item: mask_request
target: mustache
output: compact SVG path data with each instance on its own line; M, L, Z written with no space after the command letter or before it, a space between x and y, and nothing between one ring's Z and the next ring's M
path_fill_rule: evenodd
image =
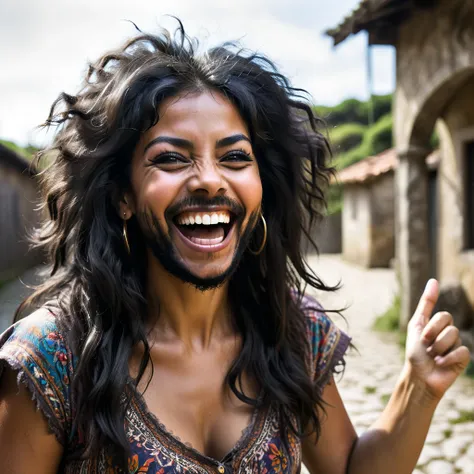
M189 196L171 205L165 212L165 216L167 219L171 219L177 215L183 210L187 208L194 207L198 208L211 206L220 207L218 206L227 207L236 217L240 217L245 214L245 210L244 206L235 200L230 198L227 196L216 196L210 199L199 196Z

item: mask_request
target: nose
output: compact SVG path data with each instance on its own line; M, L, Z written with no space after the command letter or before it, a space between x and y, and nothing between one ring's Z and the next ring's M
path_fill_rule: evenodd
M188 183L188 190L192 193L204 194L208 197L212 197L221 194L225 194L226 190L226 186L225 181L216 163L212 160L206 160L206 163L202 163L200 166L196 166L194 175Z

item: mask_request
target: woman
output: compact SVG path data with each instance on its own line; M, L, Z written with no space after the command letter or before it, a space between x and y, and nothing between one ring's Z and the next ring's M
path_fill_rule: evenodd
M50 213L39 234L39 243L47 250L52 266L51 275L27 303L42 304L39 310L10 327L1 338L0 472L20 474L131 472L136 473L297 473L303 460L312 473L410 473L414 467L438 401L467 364L468 354L448 313L440 313L428 322L436 296L436 282L429 283L410 327L405 367L389 404L374 427L361 437L356 435L332 378L349 344L349 337L337 329L314 300L303 295L305 287L330 291L305 264L300 245L310 223L321 215L324 187L332 170L327 165L328 146L309 107L267 59L224 45L199 56L181 27L175 37L140 35L91 66L83 88L75 97L63 93L53 106L47 123L60 125L44 176L44 205Z

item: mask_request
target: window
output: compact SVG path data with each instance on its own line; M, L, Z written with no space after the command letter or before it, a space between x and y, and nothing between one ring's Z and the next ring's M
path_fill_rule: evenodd
M465 245L466 249L474 249L474 141L466 143L465 152L465 226Z

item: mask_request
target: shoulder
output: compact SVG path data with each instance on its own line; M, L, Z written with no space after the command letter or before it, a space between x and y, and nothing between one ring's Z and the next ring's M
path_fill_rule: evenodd
M30 315L18 321L8 328L0 337L0 355L4 355L7 359L14 355L18 356L18 361L39 358L45 362L52 364L58 362L62 365L67 365L68 361L72 363L72 355L67 344L58 327L56 316L49 310L45 308L41 308Z
M323 342L329 344L332 339L345 335L331 319L325 311L322 305L313 297L308 295L304 295L301 300L300 307L304 313L308 334L310 337L312 343L312 347L318 346Z
M51 429L62 443L71 419L70 394L70 383L73 371L73 356L67 344L58 327L56 316L46 308L42 308L12 325L0 337L0 376L6 366L17 373L17 380L29 390L32 398L47 418Z
M344 366L344 356L351 342L351 338L332 321L325 311L323 307L314 297L305 294L298 298L300 308L304 314L310 351L310 362L311 372L314 380L323 387L332 375L337 372L339 368Z
M7 342L12 343L15 341L21 341L32 344L38 344L46 339L60 337L55 315L52 312L45 308L41 308L30 315L12 324L4 333L0 335L0 345L2 346Z

